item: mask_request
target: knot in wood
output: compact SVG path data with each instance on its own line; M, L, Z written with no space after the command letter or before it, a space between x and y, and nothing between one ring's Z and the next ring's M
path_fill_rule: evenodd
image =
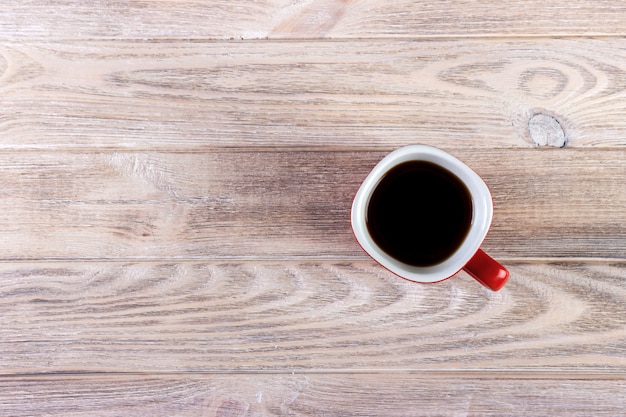
M566 134L560 122L554 117L544 113L536 113L531 116L528 124L530 137L533 143L540 146L564 147L566 144Z

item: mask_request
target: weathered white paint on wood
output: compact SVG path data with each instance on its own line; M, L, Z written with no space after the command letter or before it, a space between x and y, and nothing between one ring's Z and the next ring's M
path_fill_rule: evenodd
M624 6L614 1L452 1L428 3L409 0L201 1L190 0L100 1L4 1L0 14L0 415L137 416L171 415L190 416L279 415L620 416L625 408L626 329L624 304L626 126ZM440 146L467 162L486 179L494 194L495 218L484 247L512 270L511 282L499 293L488 292L464 274L433 286L411 284L389 274L365 257L351 236L348 219L351 197L370 168L388 151L410 142Z
M254 261L159 263L5 263L0 266L0 313L2 317L0 370L4 375L25 373L224 372L304 371L317 373L374 370L386 373L435 370L544 371L626 372L626 290L622 287L626 270L623 263L506 263L512 272L509 284L497 294L485 289L464 273L436 285L417 284L400 279L370 261L334 262Z
M239 0L235 2L226 0L156 0L150 1L132 0L120 2L101 0L86 0L78 2L63 0L39 0L31 1L7 0L0 11L0 39L59 39L80 40L97 38L118 39L253 39L280 38L343 38L441 36L581 36L608 35L619 36L625 34L626 6L620 1L559 0L554 1L524 0L497 2L486 0L455 0L439 2L364 0Z
M568 381L567 375L541 374L530 378L513 374L482 374L471 376L455 373L441 375L432 373L316 374L179 374L171 376L155 375L65 376L62 385L58 384L59 377L40 376L0 378L0 407L5 414L17 417L37 415L61 415L71 417L102 417L128 415L144 417L159 415L188 417L268 416L403 416L539 416L566 415L576 417L613 417L622 415L626 404L623 394L626 386L625 380L613 377L593 379L580 376Z
M384 156L385 152L343 151L240 151L179 153L169 152L0 152L0 258L7 260L22 259L95 259L272 258L301 256L311 258L361 258L365 256L351 234L350 209L353 196L370 169ZM626 250L626 195L622 179L626 177L626 150L531 150L511 149L491 150L479 149L450 150L480 174L491 189L494 200L494 221L484 245L493 255L508 257L597 257L622 258Z
M340 149L390 148L417 142L455 148L529 148L547 143L550 136L550 145L621 147L626 146L626 98L625 85L626 39L506 39L396 40L201 42L86 41L82 42L22 42L0 43L0 149L157 149L172 150L252 147L275 148L286 147ZM553 124L535 123L546 118L554 120Z

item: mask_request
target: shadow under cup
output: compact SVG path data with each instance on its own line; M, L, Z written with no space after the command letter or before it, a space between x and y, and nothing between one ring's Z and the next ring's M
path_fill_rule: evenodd
M411 145L396 150L389 154L374 167L357 192L352 205L351 219L353 232L359 244L371 257L384 267L402 278L421 283L431 283L441 281L451 277L463 269L484 285L497 292L508 280L509 272L479 248L491 224L493 212L491 195L484 181L464 163L444 151L426 145Z

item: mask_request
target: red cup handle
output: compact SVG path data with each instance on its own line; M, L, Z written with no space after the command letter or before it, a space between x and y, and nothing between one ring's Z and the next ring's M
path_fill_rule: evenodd
M494 291L500 290L505 284L509 278L510 275L508 270L490 256L480 249L476 253L464 267L464 270L475 279L486 287Z

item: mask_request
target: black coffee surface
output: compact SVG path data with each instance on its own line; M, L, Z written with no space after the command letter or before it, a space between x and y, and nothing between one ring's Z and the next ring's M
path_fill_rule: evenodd
M370 197L366 219L368 231L375 242L384 252L401 262L414 266L433 266L446 260L459 248L467 235L471 225L473 210L471 196L466 186L457 176L446 169L427 161L408 161L393 167L381 180Z

